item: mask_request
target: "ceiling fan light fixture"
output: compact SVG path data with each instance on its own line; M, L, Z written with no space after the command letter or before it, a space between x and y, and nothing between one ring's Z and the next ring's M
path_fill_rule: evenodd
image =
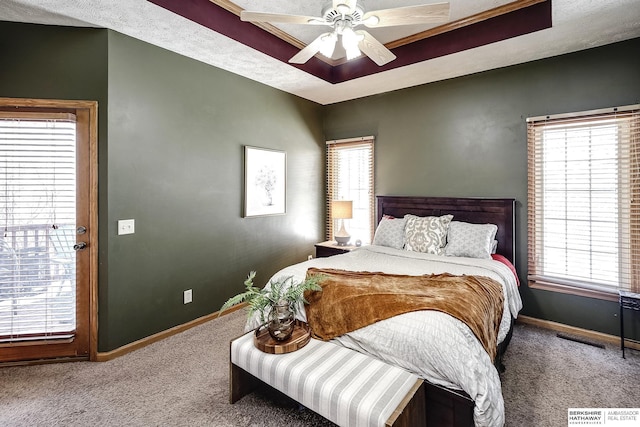
M358 46L359 43L364 37L356 34L351 27L347 27L342 30L342 44L346 52L347 59L350 60L355 58L361 55L361 52Z
M322 55L328 58L331 58L335 49L335 46L338 38L335 32L331 32L333 33L328 33L322 37L321 41L320 52Z
M360 56L361 52L358 46L354 45L347 48L345 48L347 60L351 60L356 58Z

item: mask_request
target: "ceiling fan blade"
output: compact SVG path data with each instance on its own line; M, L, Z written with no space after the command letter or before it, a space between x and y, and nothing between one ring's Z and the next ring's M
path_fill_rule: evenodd
M388 49L368 32L363 30L354 32L365 37L360 41L358 45L361 51L374 61L377 65L382 66L396 59L396 56Z
M278 14L262 12L254 12L242 10L240 17L241 21L250 22L259 22L282 23L296 24L317 25L329 25L324 19L318 17L294 15Z
M429 4L405 7L372 11L365 13L361 21L366 27L372 28L418 24L425 24L446 22L449 18L449 2Z
M312 42L291 58L289 59L288 63L303 64L305 63L314 56L321 50L323 37L331 34L329 33L323 33L318 37L312 41Z

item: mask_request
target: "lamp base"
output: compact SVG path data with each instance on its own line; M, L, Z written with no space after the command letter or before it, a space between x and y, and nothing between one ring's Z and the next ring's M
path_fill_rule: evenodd
M350 239L350 237L349 235L345 236L337 236L338 235L334 236L334 238L336 241L338 246L346 246L348 243Z
M341 226L338 232L334 234L334 238L336 241L338 246L346 246L348 243L351 237L350 236L346 230L344 224L344 219L342 219L341 224Z

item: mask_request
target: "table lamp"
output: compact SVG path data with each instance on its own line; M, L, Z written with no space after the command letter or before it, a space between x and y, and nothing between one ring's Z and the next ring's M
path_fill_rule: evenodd
M341 219L341 226L338 232L334 234L334 238L339 246L346 246L350 239L350 236L347 232L344 225L344 219L351 219L353 214L352 211L353 211L352 206L353 202L340 200L341 201L333 201L331 206L332 210L332 215L333 219Z

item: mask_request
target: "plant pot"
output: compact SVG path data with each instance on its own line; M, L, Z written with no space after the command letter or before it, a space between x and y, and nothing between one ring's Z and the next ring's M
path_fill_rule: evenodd
M288 339L292 335L295 324L293 311L288 303L285 302L273 305L269 313L268 320L268 331L270 336L277 341L283 341Z

